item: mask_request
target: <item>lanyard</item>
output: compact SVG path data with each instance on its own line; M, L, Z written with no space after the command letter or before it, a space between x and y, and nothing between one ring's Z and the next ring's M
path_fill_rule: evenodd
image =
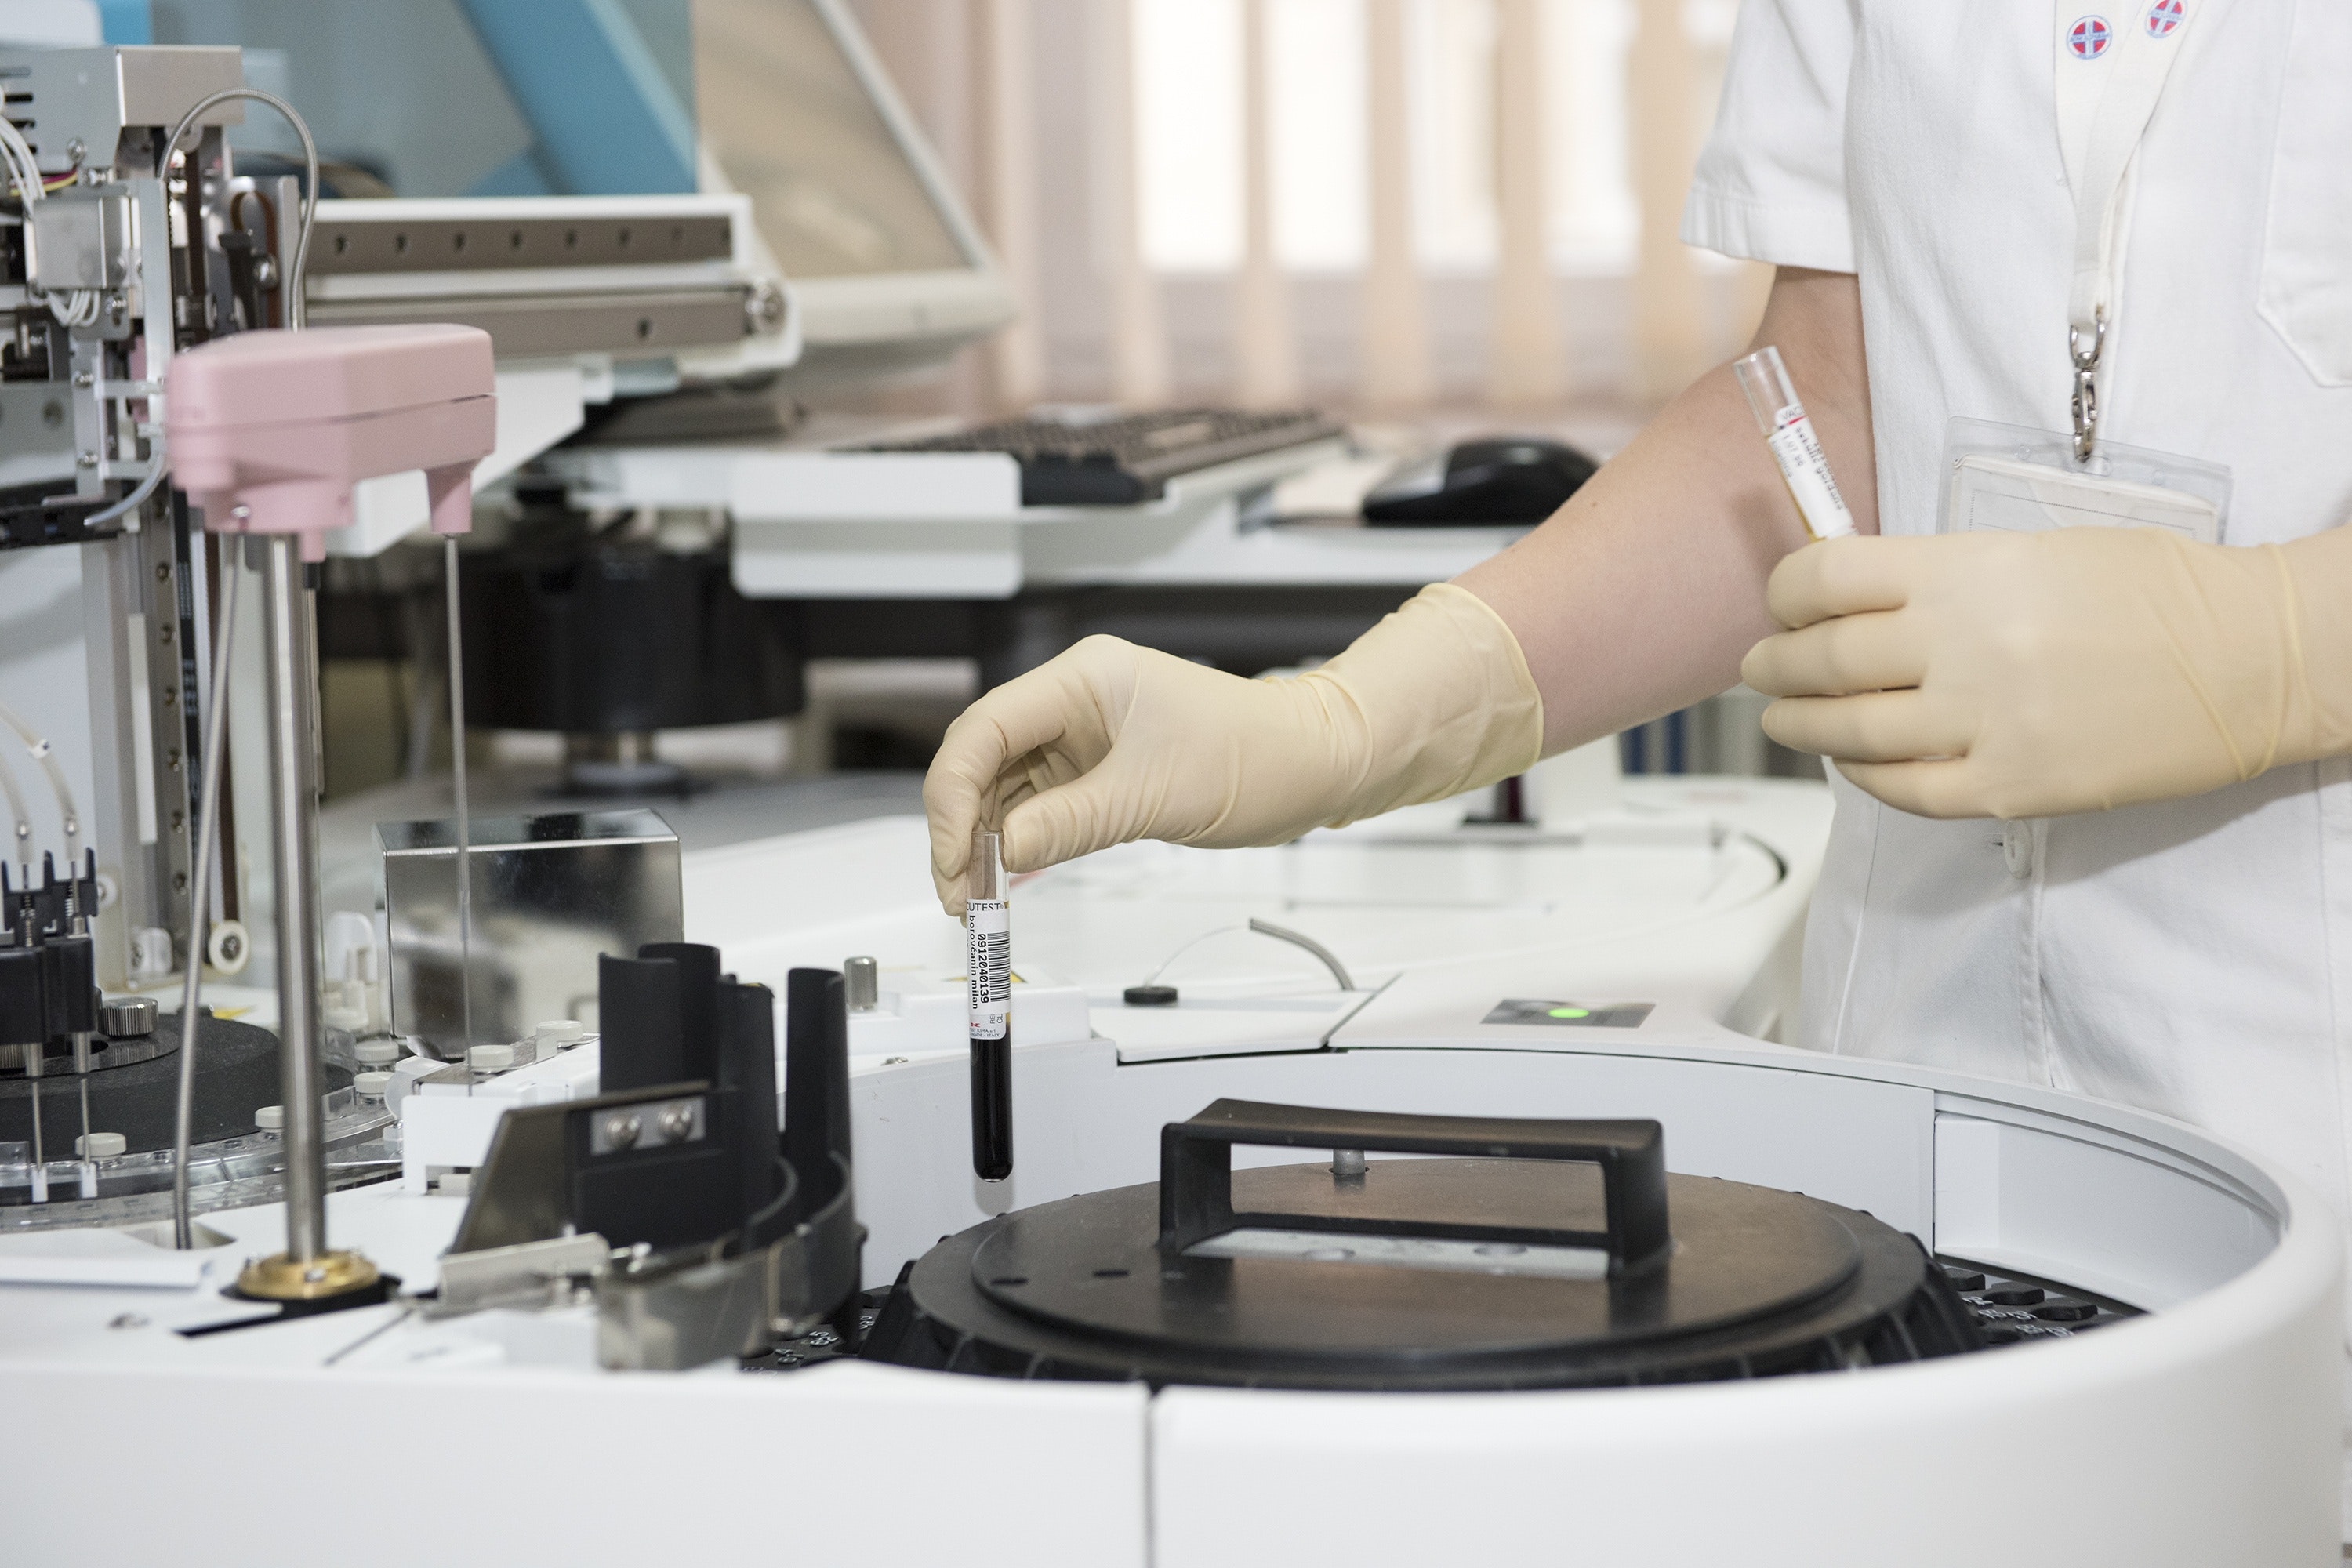
M2127 183L2133 161L2199 10L2216 0L2126 0L2134 7L2112 21L2105 15L2077 13L2081 0L2056 0L2056 98L2063 153L2077 211L2068 310L2068 350L2075 384L2072 405L2076 460L2089 460L2098 421L2097 379L2114 310Z

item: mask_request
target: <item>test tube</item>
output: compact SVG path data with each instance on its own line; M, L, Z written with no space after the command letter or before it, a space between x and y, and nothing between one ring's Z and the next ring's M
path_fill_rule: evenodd
M966 906L972 1163L976 1174L985 1182L1001 1182L1009 1176L1013 1168L1010 1002L1009 915L999 833L983 829L974 833L967 877Z
M1842 497L1824 452L1776 347L1769 345L1734 363L1734 374L1776 460L1809 533L1817 541L1854 534L1853 518Z

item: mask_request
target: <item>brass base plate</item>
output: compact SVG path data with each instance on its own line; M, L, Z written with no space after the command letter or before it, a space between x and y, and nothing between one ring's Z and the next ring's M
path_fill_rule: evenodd
M266 1300L307 1301L336 1297L373 1286L381 1277L376 1266L358 1253L331 1250L308 1261L298 1262L283 1253L249 1262L239 1274L236 1289L241 1296Z

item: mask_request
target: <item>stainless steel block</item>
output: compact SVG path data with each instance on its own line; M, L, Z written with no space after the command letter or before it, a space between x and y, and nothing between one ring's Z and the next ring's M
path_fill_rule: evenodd
M127 187L70 188L38 204L33 210L32 281L50 292L117 289L126 282L135 247L131 227L131 203Z
M475 819L470 827L472 1042L466 1040L455 862L456 826L451 821L381 824L375 832L383 854L390 942L392 1026L446 1058L460 1058L468 1043L516 1042L541 1019L574 1017L594 1027L599 953L633 957L643 942L683 941L680 860L676 837L658 815L647 809Z

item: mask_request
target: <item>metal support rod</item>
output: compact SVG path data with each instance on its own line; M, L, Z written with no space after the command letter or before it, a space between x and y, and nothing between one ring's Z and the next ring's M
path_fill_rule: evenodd
M317 1019L320 961L316 901L316 799L313 773L316 672L301 616L308 605L297 538L272 534L264 540L264 621L269 732L268 755L276 921L288 1259L299 1265L314 1261L326 1252L321 1057Z
M454 816L457 839L454 857L459 944L462 1043L460 1060L476 1042L472 1003L470 868L470 819L466 762L467 733L464 701L459 554L455 536L444 540L445 586L446 620L446 673L450 712Z
M47 1161L44 1141L40 1096L41 1079L45 1070L43 1057L44 1042L37 1042L26 1048L26 1058L32 1120L32 1144L31 1198L34 1203L47 1202Z

